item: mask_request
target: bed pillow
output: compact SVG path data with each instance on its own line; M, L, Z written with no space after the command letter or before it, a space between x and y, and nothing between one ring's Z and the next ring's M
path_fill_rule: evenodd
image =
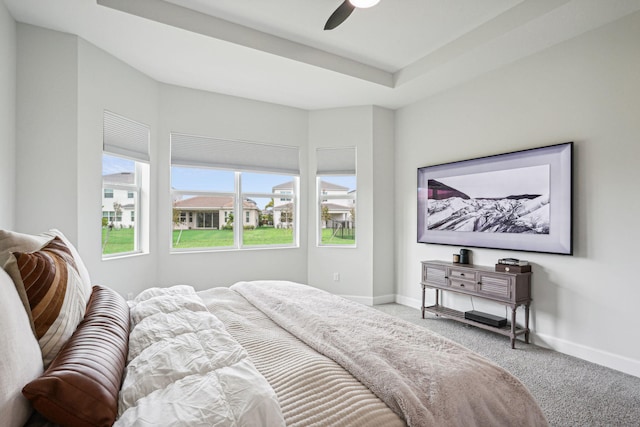
M117 403L128 350L129 324L129 309L125 299L109 288L94 286L85 317L75 332L42 376L27 384L22 392L32 403L35 409L50 421L67 426L112 426L117 415Z
M19 233L7 230L0 229L0 266L4 266L12 252L29 252L37 250L41 248L49 242L54 237L42 234L40 235L32 235Z
M0 346L3 354L0 358L0 412L2 420L0 424L12 426L22 426L27 420L32 410L30 403L21 393L23 386L42 374L43 364L39 345L32 332L28 316L12 281L5 271L0 269Z
M0 267L4 266L12 252L32 252L40 249L56 237L58 237L65 243L72 253L76 266L84 284L90 291L92 282L88 271L76 249L62 232L56 229L52 229L38 235L33 235L14 232L0 229Z
M45 369L72 334L84 316L91 290L83 284L70 249L61 238L56 236L41 249L33 252L13 252L5 265L6 270L12 278L18 292L24 301L26 297L31 315L32 326L41 349Z

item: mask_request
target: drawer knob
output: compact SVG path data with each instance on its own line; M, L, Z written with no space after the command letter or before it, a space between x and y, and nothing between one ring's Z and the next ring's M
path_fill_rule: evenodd
M466 286L464 284L460 284L461 288L462 287Z
M465 274L464 273L460 273L461 276L465 276Z

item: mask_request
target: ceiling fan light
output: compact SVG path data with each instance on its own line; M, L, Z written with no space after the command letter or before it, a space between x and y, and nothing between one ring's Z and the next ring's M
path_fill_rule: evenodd
M380 0L349 0L349 1L354 7L361 8L368 8L373 6L377 4Z

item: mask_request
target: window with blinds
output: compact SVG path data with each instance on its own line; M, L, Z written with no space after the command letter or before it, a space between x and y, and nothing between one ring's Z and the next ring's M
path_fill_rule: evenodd
M148 228L148 223L140 211L143 194L149 194L143 191L143 182L149 182L149 154L150 132L148 126L109 111L104 111L103 130L102 185L102 254L104 258L142 252L142 227Z
M340 147L338 148L317 148L316 153L316 172L318 217L317 240L319 246L339 246L343 247L356 246L356 192L357 188L356 161L356 147Z
M240 249L264 247L298 246L297 213L298 209L299 155L298 147L171 133L172 250L177 251L224 249ZM280 200L285 191L288 195L286 203Z

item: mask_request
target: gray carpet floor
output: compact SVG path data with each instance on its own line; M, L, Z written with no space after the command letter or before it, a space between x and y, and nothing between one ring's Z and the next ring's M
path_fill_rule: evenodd
M511 349L509 338L505 336L427 313L426 318L422 320L420 310L397 304L374 305L374 308L436 332L486 357L513 374L526 386L539 403L551 426L640 426L640 378L629 375L573 357L518 340L515 349Z

